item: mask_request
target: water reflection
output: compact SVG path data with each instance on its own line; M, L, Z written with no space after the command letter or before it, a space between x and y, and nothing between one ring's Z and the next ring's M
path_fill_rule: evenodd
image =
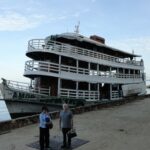
M150 88L148 88L146 89L147 93L145 94L150 94Z
M0 122L3 121L11 120L11 118L8 110L6 104L4 100L0 100Z

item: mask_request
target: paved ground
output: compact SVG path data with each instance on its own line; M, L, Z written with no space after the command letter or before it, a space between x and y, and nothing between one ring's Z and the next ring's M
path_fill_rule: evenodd
M78 138L79 138L91 141L75 150L149 150L150 148L150 99L147 98L143 100L130 103L120 106L104 109L97 111L88 112L81 115L76 115L74 118L75 126L78 134ZM0 150L35 150L25 145L38 140L38 125L36 124L25 127L11 131L11 132L6 134L0 135ZM58 120L54 120L54 128L51 133L52 136L56 135L60 135L61 133L58 128Z

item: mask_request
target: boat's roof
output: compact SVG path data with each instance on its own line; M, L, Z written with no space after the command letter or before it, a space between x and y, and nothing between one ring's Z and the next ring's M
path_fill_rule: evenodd
M64 38L68 39L77 40L83 42L83 41L86 42L93 44L98 46L107 48L111 50L112 51L118 52L128 56L131 57L140 57L142 56L138 55L132 53L126 52L122 50L117 49L106 45L102 43L96 41L84 36L77 33L72 33L66 32L68 33L63 33L56 36L59 38Z

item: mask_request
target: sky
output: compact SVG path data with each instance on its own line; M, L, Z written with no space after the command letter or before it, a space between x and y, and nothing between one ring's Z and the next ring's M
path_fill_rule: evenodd
M75 26L80 20L80 34L88 37L95 34L104 37L107 45L129 52L141 55L145 63L145 71L150 80L150 66L149 68L150 60L150 8L150 0L91 0L0 0L0 78L5 78L9 80L13 80L17 81L28 82L29 80L23 76L25 63L29 59L25 54L27 50L28 41L31 39L43 39L48 36L52 34L58 34L66 32L74 32Z

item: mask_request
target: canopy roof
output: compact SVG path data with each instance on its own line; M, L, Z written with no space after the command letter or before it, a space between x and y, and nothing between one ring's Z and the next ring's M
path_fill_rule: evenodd
M73 40L77 40L77 41L90 43L99 47L102 47L107 48L111 53L111 51L119 53L119 55L122 55L128 57L142 57L139 55L134 54L127 52L126 52L122 50L117 49L106 45L106 44L101 43L91 39L79 34L75 33L71 33L67 32L68 33L64 33L57 35L56 34L56 38L63 38Z

